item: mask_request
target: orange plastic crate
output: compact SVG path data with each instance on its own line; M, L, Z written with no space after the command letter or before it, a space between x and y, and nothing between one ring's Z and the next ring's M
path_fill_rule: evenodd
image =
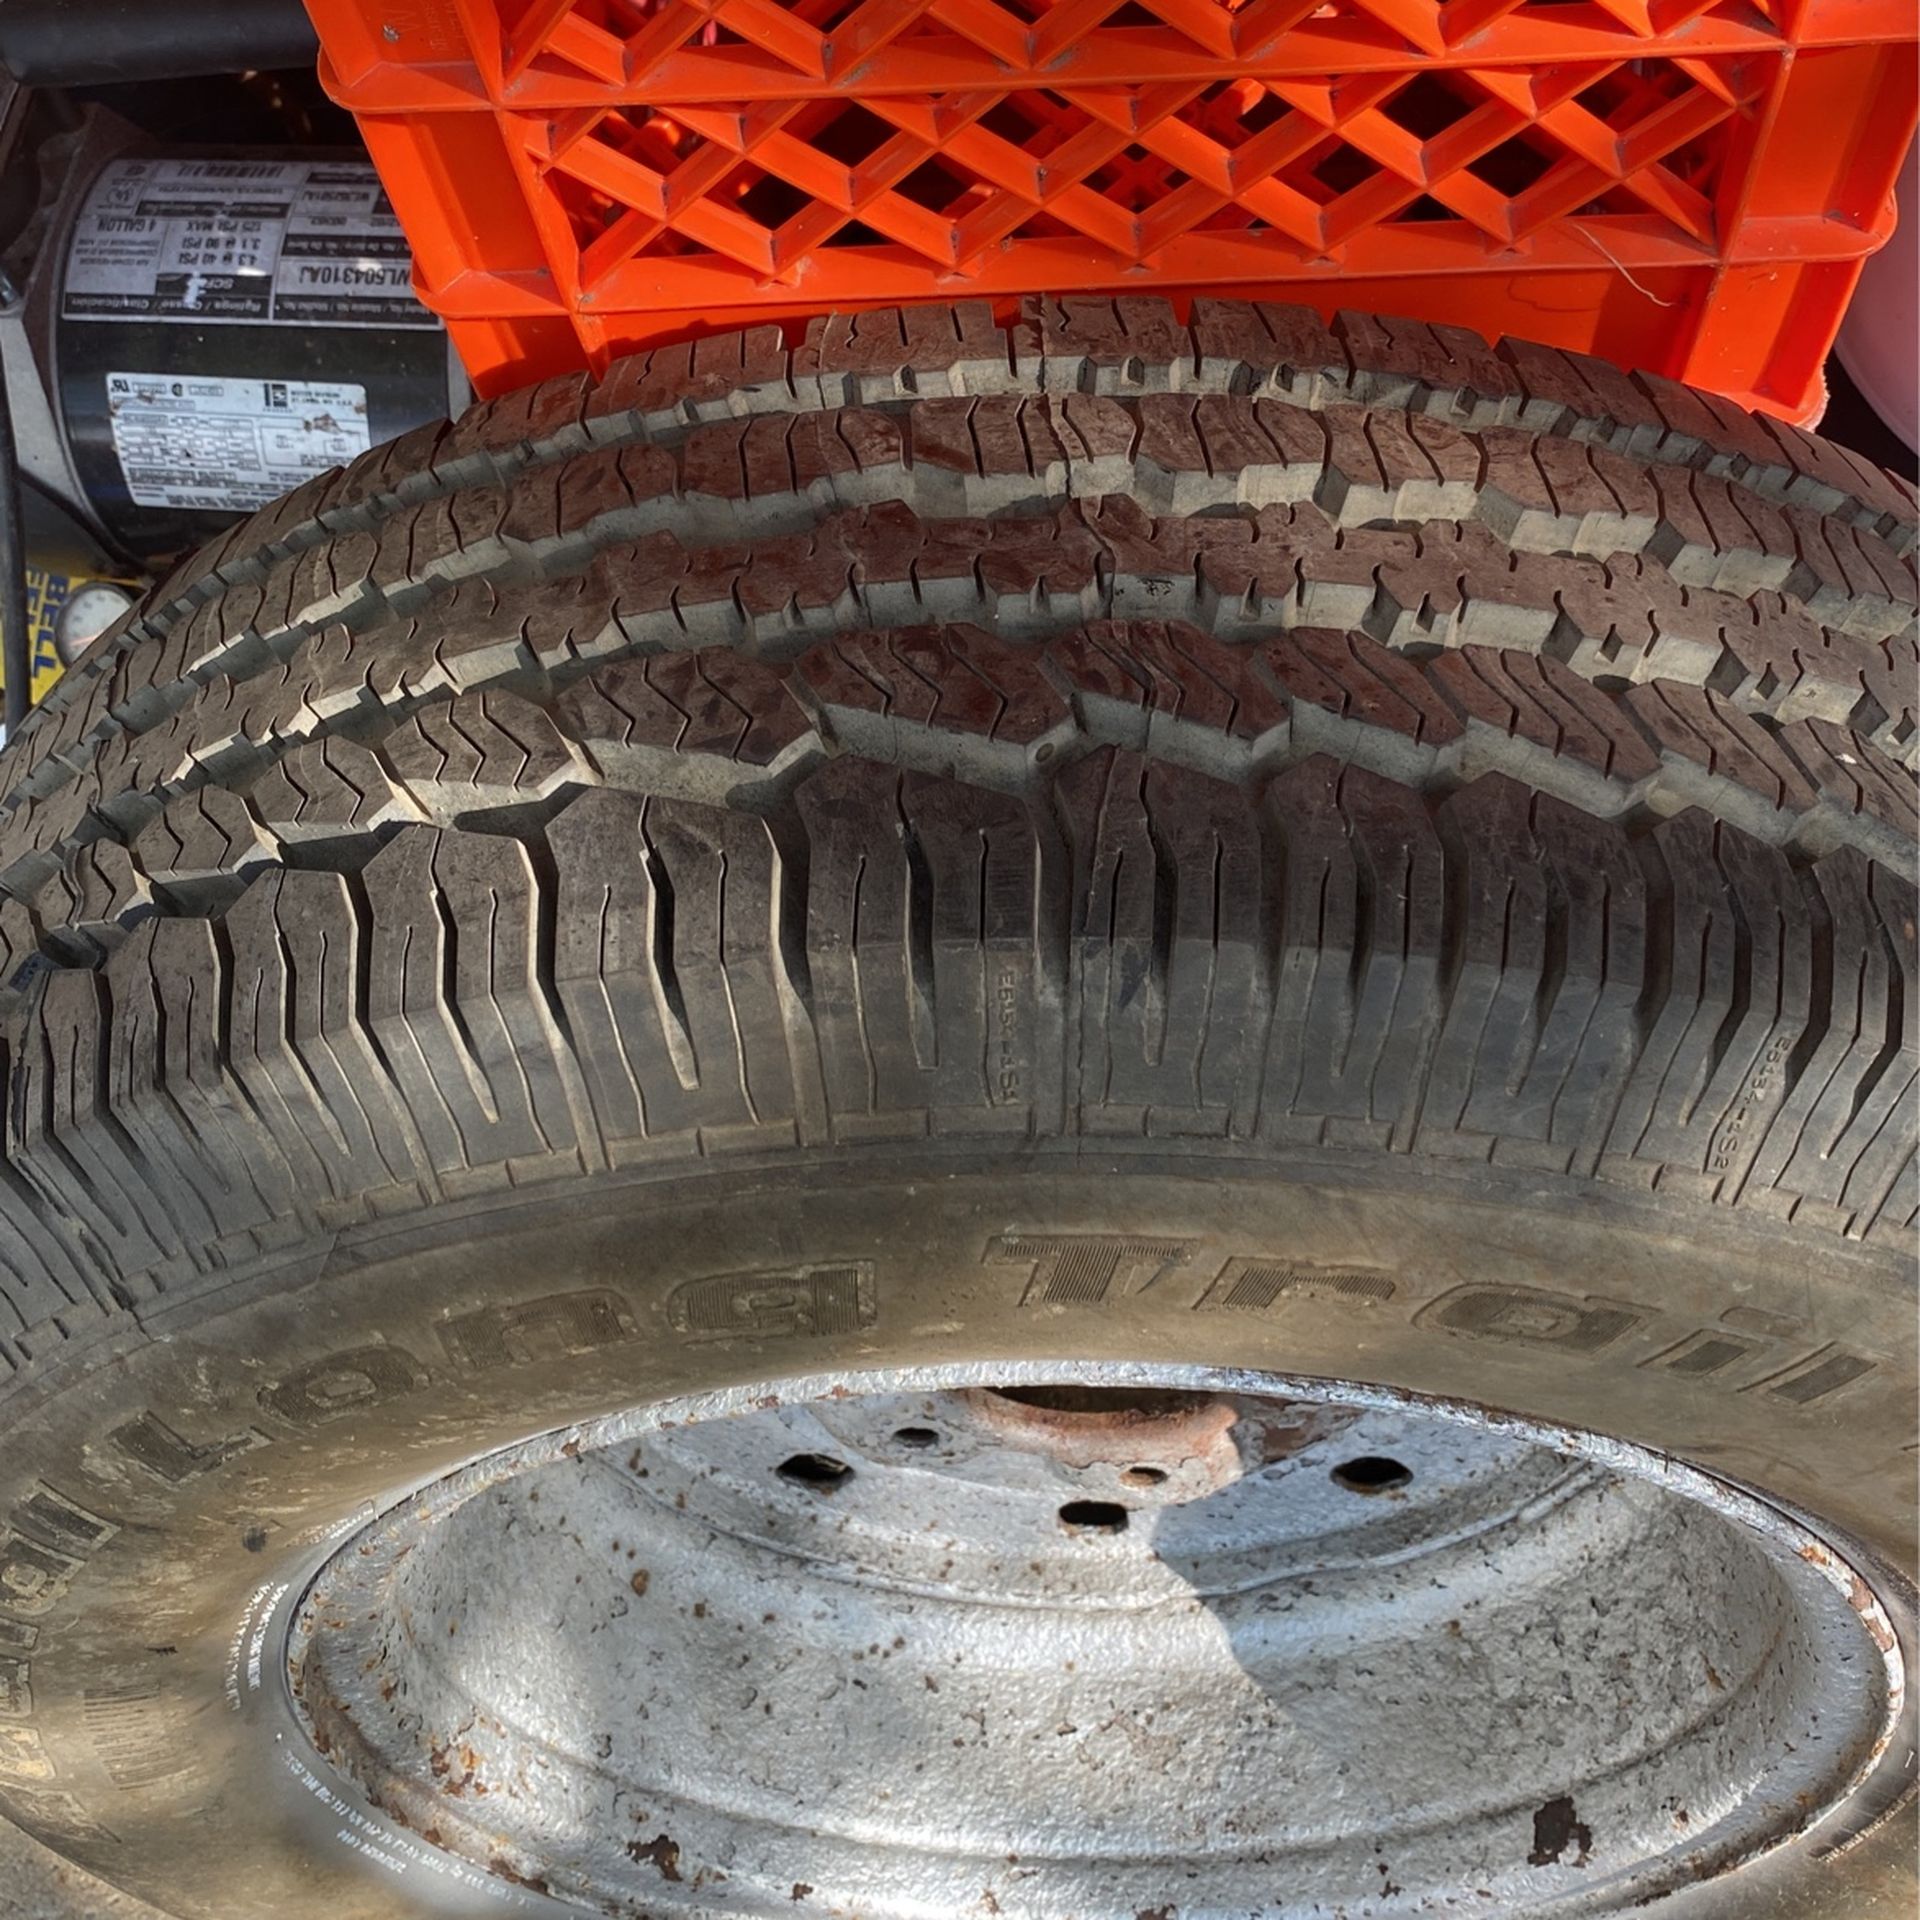
M1891 230L1893 181L1916 122L1916 0L823 0L312 0L330 92L355 113L415 248L421 297L446 319L477 386L490 393L670 337L836 309L1069 292L1233 292L1443 320L1588 351L1715 389L1794 420L1813 418L1824 400L1820 369L1863 259Z

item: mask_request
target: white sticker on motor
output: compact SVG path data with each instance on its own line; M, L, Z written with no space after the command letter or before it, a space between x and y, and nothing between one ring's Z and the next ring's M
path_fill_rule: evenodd
M110 162L94 182L74 229L65 266L60 312L68 321L141 319L174 324L288 322L322 326L432 327L438 324L412 294L410 249L377 177L367 162L132 159Z
M371 446L366 388L358 384L205 377L155 373L109 372L105 380L113 443L133 502L139 506L237 512L263 507L306 479L351 460Z

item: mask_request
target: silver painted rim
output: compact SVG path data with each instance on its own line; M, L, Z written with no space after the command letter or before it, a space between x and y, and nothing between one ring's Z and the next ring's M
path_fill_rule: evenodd
M487 1457L408 1500L342 1545L312 1585L287 1649L295 1696L317 1747L391 1817L506 1879L592 1911L684 1915L1033 1916L1032 1920L1621 1912L1754 1859L1814 1825L1872 1770L1900 1713L1905 1678L1890 1621L1861 1573L1794 1519L1722 1482L1622 1443L1344 1383L1114 1365L909 1371L782 1383L644 1410Z

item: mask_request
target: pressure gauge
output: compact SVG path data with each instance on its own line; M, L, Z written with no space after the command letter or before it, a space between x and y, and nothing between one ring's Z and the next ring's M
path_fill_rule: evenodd
M134 599L128 588L111 581L92 581L77 585L57 614L54 633L55 646L63 662L69 665L101 634L134 605Z

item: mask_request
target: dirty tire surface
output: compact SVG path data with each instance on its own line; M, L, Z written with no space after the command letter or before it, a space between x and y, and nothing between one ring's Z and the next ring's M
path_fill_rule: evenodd
M1915 1219L1916 508L1912 488L1811 435L1577 356L1407 323L1200 301L1186 327L1154 301L1036 303L1009 329L971 308L827 320L791 349L771 329L662 351L473 410L311 483L196 554L81 661L0 762L0 959L9 1097L0 1169L0 1424L45 1419L18 1470L91 1514L108 1498L57 1467L62 1397L146 1340L296 1284L322 1293L357 1245L475 1245L533 1209L764 1166L1151 1167L1171 1178L1343 1183L1513 1219L1575 1218L1706 1263L1740 1248L1908 1300ZM1758 1306L1692 1353L1694 1377L1735 1369L1741 1412L1832 1433L1838 1396L1905 1404L1913 1363L1822 1316ZM123 1441L154 1500L215 1469L270 1478L276 1428L318 1402L247 1389L259 1441L214 1457L193 1433ZM0 1801L69 1851L114 1860L94 1801L0 1760ZM1563 1392L1546 1373L1511 1390L1598 1426L1626 1387ZM1575 1326L1595 1297L1661 1289L1567 1256ZM1886 1481L1859 1489L1845 1521L1897 1550L1906 1521L1876 1519ZM1826 1439L1803 1450L1793 1493L1817 1507ZM1621 1362L1651 1394L1656 1345Z
M156 1910L119 1892L66 1863L7 1823L0 1826L0 1920L163 1920Z

